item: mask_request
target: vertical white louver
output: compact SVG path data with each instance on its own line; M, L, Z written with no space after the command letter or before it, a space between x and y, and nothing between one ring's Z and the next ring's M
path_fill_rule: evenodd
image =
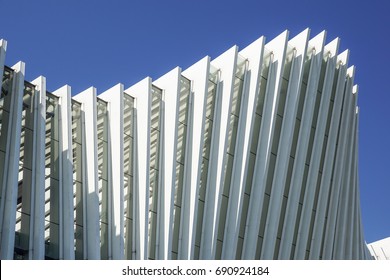
M72 97L70 86L65 86L52 93L46 91L45 78L41 76L31 83L24 82L24 64L20 63L12 68L4 66L6 42L0 39L0 73L3 78L0 102L0 234L0 254L2 259L288 259L370 259L364 240L360 212L358 166L358 130L357 87L354 83L355 68L348 66L349 51L338 54L339 38L327 43L325 31L310 39L310 30L306 29L291 39L287 30L268 43L263 36L241 51L236 45L215 59L206 57L183 71L178 67L154 81L149 77L126 89L121 83L99 95L93 87Z

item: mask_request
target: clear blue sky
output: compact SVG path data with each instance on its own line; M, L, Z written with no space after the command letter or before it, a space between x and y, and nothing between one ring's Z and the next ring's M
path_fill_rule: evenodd
M214 58L235 44L242 48L263 35L270 40L288 28L291 38L309 26L312 36L327 29L327 42L339 36L341 40L340 51L351 49L349 65L356 65L356 82L359 86L360 126L360 179L363 222L366 240L370 242L390 236L390 91L388 86L390 77L390 56L388 52L390 40L390 3L384 0L358 1L343 1L337 0L319 1L309 0L281 1L241 0L237 1L197 0L117 0L104 1L69 0L0 0L0 37L8 41L6 64L11 66L20 60L26 62L26 78L31 81L40 75L46 76L48 90L53 91L65 84L71 84L73 95L91 86L95 86L100 93L121 81L127 88L147 76L156 79L176 66L185 69L208 54Z

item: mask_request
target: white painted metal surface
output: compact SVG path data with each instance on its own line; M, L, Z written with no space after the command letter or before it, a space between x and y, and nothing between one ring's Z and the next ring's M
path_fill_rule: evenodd
M75 96L74 99L81 103L82 118L84 126L83 131L83 157L82 161L83 171L83 184L85 187L85 216L87 252L85 254L87 259L100 259L100 242L99 207L98 188L97 157L97 120L96 89L92 87Z
M357 87L354 83L355 68L348 65L349 50L338 54L339 38L325 44L325 31L310 39L310 30L306 30L290 39L288 30L267 43L263 36L242 50L235 46L213 60L207 56L183 71L178 67L154 81L148 77L125 90L123 85L119 84L99 95L95 88L90 88L72 97L70 87L66 85L52 93L46 92L45 78L41 77L32 82L35 92L34 119L32 143L25 143L22 134L27 97L24 86L24 64L20 63L11 68L4 67L6 42L0 39L0 73L3 77L2 114L0 141L1 186L0 209L0 254L2 259L22 258L35 259L51 258L70 259L357 259L372 258L364 242L359 199L358 160L358 130ZM59 134L58 144L49 139L52 127L47 123L50 116L46 98L58 98L58 114L52 123ZM23 175L25 157L22 151L34 159L31 180ZM131 106L125 115L125 98L131 98ZM48 179L52 175L58 179L58 187ZM124 117L131 131L124 131ZM48 163L56 164L59 168L47 167ZM29 208L21 215L20 207Z
M73 184L73 168L72 164L73 160L72 149L72 132L71 99L71 90L70 86L66 85L53 92L53 94L59 96L60 115L59 119L60 125L60 154L59 154L61 162L60 174L61 182L63 207L62 218L63 225L61 227L63 238L61 241L63 249L63 259L75 259L74 242L74 217Z
M10 109L8 124L8 130L5 136L2 132L2 136L6 142L3 176L2 189L2 195L0 209L1 212L0 217L1 234L0 238L0 259L12 259L13 255L15 238L16 209L17 197L19 155L21 136L21 127L22 113L25 66L24 62L20 62L11 67L14 71L14 77L12 83L12 87L10 105L11 111Z

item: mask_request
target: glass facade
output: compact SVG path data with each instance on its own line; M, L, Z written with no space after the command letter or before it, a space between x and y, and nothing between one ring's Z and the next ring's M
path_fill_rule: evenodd
M227 140L226 161L224 168L224 177L219 216L219 220L216 249L216 258L221 260L223 240L224 241L225 224L227 217L230 191L231 185L236 143L240 115L241 103L244 93L245 72L246 60L239 56L234 77L232 98L230 108Z
M45 139L45 241L46 245L45 252L45 257L52 259L59 259L60 233L60 213L61 209L60 188L60 162L59 155L60 151L59 144L60 139L59 132L59 120L58 99L59 98L46 91L46 116Z
M161 194L159 186L160 178L160 159L161 149L160 151L161 144L160 140L161 136L162 116L161 117L162 105L162 90L154 86L152 87L151 102L151 114L150 137L150 165L149 178L150 182L149 191L149 214L148 241L148 259L156 259L156 249L157 225L158 215L162 215L158 211L159 201Z
M201 238L203 223L206 192L207 182L207 178L210 154L210 150L212 135L214 114L216 102L215 101L217 93L218 77L218 69L212 69L209 74L207 84L208 87L206 95L205 114L205 119L203 133L203 140L202 157L201 161L199 181L198 200L195 240L194 244L194 259L199 259L200 256Z
M23 99L22 124L19 163L18 186L18 198L16 212L15 243L15 247L21 250L18 254L18 258L28 259L28 252L30 240L29 235L31 212L32 181L33 171L33 154L34 130L36 129L34 126L34 110L32 110L34 104L35 86L29 83L25 82L24 86ZM49 227L46 223L44 231L48 233L45 237L46 244L50 244ZM46 216L44 221L47 221Z
M132 259L135 246L134 233L134 229L135 225L134 220L135 205L134 200L134 98L125 93L124 96L124 104L123 119L124 133L123 138L124 144L123 148L124 162L124 175L123 179L124 185L124 228L125 250L124 254L126 259Z
M4 73L2 79L2 84L0 96L0 182L3 182L5 166L4 167L5 160L7 137L8 125L9 119L12 87L12 82L13 70L7 67L4 67ZM0 185L0 190L1 200L5 199L4 198L3 193L5 190L2 183Z
M190 81L181 75L180 80L179 102L178 117L178 121L176 127L177 131L176 154L176 164L175 185L174 194L173 217L173 222L172 226L173 230L172 239L172 259L177 259L179 248L180 225L182 216L183 193L185 190L184 179L186 152L187 134L190 91Z
M245 184L243 199L243 208L241 213L240 226L239 230L237 247L236 256L237 259L241 259L241 255L242 253L246 227L246 221L248 214L248 210L250 197L252 189L253 178L254 174L255 164L257 153L257 147L259 142L260 134L260 128L262 123L262 119L264 106L264 102L266 94L267 83L270 66L270 56L266 56L263 67L258 79L259 83L258 88L258 92L256 92L256 102L252 132L252 137L250 140L250 145L247 169L247 174Z
M73 99L71 104L72 124L72 156L73 176L73 188L74 196L73 200L74 206L74 237L75 255L75 259L84 259L85 232L84 228L85 222L84 212L85 202L85 191L83 185L83 170L82 166L83 162L83 152L82 144L83 146L82 135L82 121L81 104L74 100Z

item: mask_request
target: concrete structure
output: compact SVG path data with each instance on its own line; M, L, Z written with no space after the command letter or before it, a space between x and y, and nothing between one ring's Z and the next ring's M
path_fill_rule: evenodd
M354 83L355 68L348 65L349 50L338 53L339 38L325 44L325 31L310 39L308 29L290 39L288 30L267 43L263 36L241 51L236 45L215 59L206 57L185 70L176 68L154 81L149 77L126 89L121 83L98 95L95 87L76 94L67 85L53 92L47 92L45 77L39 77L31 82L24 81L25 65L21 62L12 67L4 66L6 41L0 41L0 74L3 78L0 105L0 208L0 259L298 259L368 259L370 255L364 242L359 200L358 161L358 128L357 87Z

